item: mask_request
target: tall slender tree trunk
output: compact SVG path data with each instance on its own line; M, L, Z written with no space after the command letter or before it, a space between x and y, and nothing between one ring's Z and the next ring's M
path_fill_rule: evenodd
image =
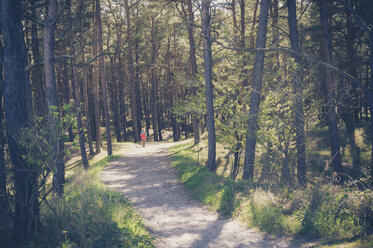
M124 100L124 82L128 82L129 80L128 72L125 63L123 63L122 54L118 54L118 64L119 82L118 80L119 88L119 103L120 121L121 125L120 125L123 129L124 133L123 134L123 139L126 143L128 141L127 132L126 108ZM117 41L117 45L118 49L122 49L122 41L121 32L120 28L116 26Z
M70 76L68 67L65 63L61 68L57 73L57 74L56 84L62 86L61 87L62 95L62 99L58 102L61 102L63 106L64 105L70 105L71 93L69 76ZM68 130L69 142L73 142L75 137L73 131L72 126L68 126L67 129ZM58 48L58 50L62 50L62 43ZM66 113L62 109L61 114L63 115ZM58 81L60 83L58 84L57 83ZM58 89L57 87L57 91L58 93Z
M255 58L253 74L253 80L251 96L250 103L249 118L247 124L246 138L245 157L243 176L243 178L253 182L254 179L254 170L255 154L256 138L257 122L259 111L262 81L263 74L264 60L264 51L257 51ZM256 49L265 48L266 44L267 27L268 21L269 0L261 0L260 12L259 21L258 32L256 42Z
M359 173L360 169L360 148L356 145L355 138L355 124L358 120L357 116L358 110L358 103L357 99L356 85L352 84L351 86L347 85L345 94L344 99L344 105L342 108L342 112L341 116L346 125L347 132L350 145L350 152L352 160L353 167L355 172ZM346 10L347 37L346 38L347 66L347 70L352 77L357 78L358 74L356 66L356 61L354 47L354 42L356 34L355 28L352 21L350 10Z
M35 91L35 106L38 114L44 117L47 115L45 86L44 83L42 67L37 66L32 70L31 77L32 84ZM31 29L31 46L34 64L38 64L41 62L40 53L40 44L38 36L38 28L37 26L33 21ZM36 8L36 0L32 0L31 4L32 4L33 8ZM33 13L35 20L36 18L36 9Z
M141 126L142 117L141 96L140 80L139 61L139 40L136 36L135 41L135 91L136 97L137 117L137 129L141 131L142 125ZM136 29L138 26L137 24ZM137 29L136 32L137 34Z
M109 91L111 92L111 100L112 110L114 114L114 124L117 140L117 142L121 142L122 140L121 136L120 117L118 99L118 90L117 69L116 58L115 56L109 60L111 60L111 64L112 72L111 70L112 78L112 84Z
M83 83L82 87L83 99L84 103L83 105L86 124L87 134L88 143L90 155L94 155L94 151L92 141L92 130L90 117L89 110L88 88L88 70L87 66L83 66ZM84 7L84 0L80 0L79 13L81 17L83 15ZM84 25L83 18L80 18L80 29L84 31ZM85 52L83 49L82 56L82 63L85 64L86 62L85 56ZM81 46L84 47L84 39L81 39Z
M195 98L197 94L197 85L196 85L198 81L197 78L198 71L195 51L196 49L194 37L194 17L192 4L192 0L188 0L187 2L188 6L188 18L187 27L188 31L189 47L189 54L190 72L190 76L192 80L193 84L192 89L191 87L192 94ZM200 139L199 134L199 127L198 123L199 123L198 117L194 114L192 116L192 121L194 137L194 144L198 144Z
M213 68L212 59L211 45L210 22L210 15L209 11L211 0L202 0L202 11L201 15L202 21L202 33L204 40L204 67L205 71L204 75L205 79L205 86L206 84L205 92L207 111L207 117L208 139L208 156L207 165L210 171L216 171L216 137L215 130L214 109L213 100L214 96L213 94L212 71L212 66Z
M86 122L87 135L90 154L90 155L94 155L94 152L92 140L92 131L90 115L89 110L88 88L88 70L86 66L83 69L83 83L82 87L83 91L84 109L85 118ZM82 56L82 63L85 63L85 54L83 51Z
M156 17L152 16L151 25L151 44L152 48L151 63L151 78L152 92L151 96L152 110L152 119L153 129L154 141L159 141L159 132L158 111L158 82L156 74L156 62L157 52L155 32L155 18Z
M333 171L337 173L341 172L341 162L340 145L335 108L336 107L335 103L336 99L335 94L335 84L333 78L332 72L325 68L325 77L326 99L327 117L331 148L331 159L332 163ZM320 14L322 30L322 45L323 61L329 64L332 64L332 50L331 33L329 27L328 0L320 0Z
M28 119L31 115L29 106L31 106L31 97L30 84L25 69L27 65L27 55L21 21L22 17L22 8L19 0L2 0L0 3L0 16L1 32L6 39L4 39L4 107L6 123L6 130L14 178L15 202L14 210L13 235L15 241L21 242L29 237L34 233L39 216L38 197L38 191L36 185L36 179L32 164L30 164L24 159L28 152L23 147L18 138L22 130L28 126Z
M6 169L4 153L5 145L4 129L3 102L4 91L3 70L3 66L1 62L0 65L0 210L1 208L4 212L5 211L8 205L6 187ZM4 49L0 40L0 61L4 60L3 54L4 56ZM0 35L1 33L1 24L0 26ZM1 10L1 5L0 8Z
M58 4L57 0L49 0L47 18L44 27L44 67L46 87L46 94L47 104L49 109L48 114L48 121L50 126L50 130L55 132L51 134L51 140L55 153L54 163L55 173L53 179L54 192L59 195L63 195L65 181L64 160L63 161L64 154L63 150L64 146L62 139L60 139L60 130L56 127L60 126L61 122L60 118L58 97L55 73L54 54L54 45L55 43L54 38L55 26L58 10Z
M85 169L89 169L89 164L86 151L84 131L82 122L80 96L80 89L78 75L77 67L73 65L72 70L72 82L74 101L75 110L77 118L77 125L79 141L80 151L83 165ZM71 9L71 1L68 1L68 10L69 26L71 31L69 39L70 44L70 52L73 53L75 52L74 44L73 29ZM70 63L75 64L75 59L72 59Z
M370 137L372 142L371 147L372 145L371 158L371 179L373 183L373 130L373 106L373 30L370 30L369 36L370 38L370 48L369 46L370 54L370 60L369 58L370 64L370 90L369 94L370 98L369 103L371 116L370 120L371 122L371 132Z
M128 67L130 86L130 90L131 112L133 129L133 133L134 141L137 142L139 141L139 132L137 124L137 106L136 102L135 81L135 74L133 58L133 42L131 28L131 21L128 3L128 0L124 0L125 6L126 17L127 25L127 34L128 56Z
M103 111L105 119L106 134L107 144L107 152L109 156L112 155L112 146L110 126L110 117L109 113L108 94L107 89L106 74L105 63L103 53L104 53L103 49L102 30L101 19L101 15L100 0L96 0L96 19L97 31L98 47L98 51L101 56L100 56L99 60L100 70L99 69L100 75L100 79L102 90Z
M297 160L297 172L298 182L301 186L306 184L306 156L304 128L304 116L303 103L302 84L301 63L301 59L298 55L292 54L296 64L296 69L293 75L292 81L293 87L294 98L293 107L293 111L295 111L295 128L296 138ZM296 0L288 0L288 19L290 34L291 48L299 53L301 53L299 45L298 32L297 22L296 7Z
M100 153L101 149L100 146L101 146L100 123L100 109L99 86L99 70L98 66L99 64L97 60L98 59L96 59L93 64L93 80L94 84L93 91L94 114L95 132L95 143L96 153ZM93 56L96 57L98 56L98 43L97 39L98 35L97 21L98 23L96 12L96 0L93 0L93 14L94 12L93 19L93 41L92 48Z
M257 12L259 4L259 1L261 0L256 0L254 10L252 25L251 29L250 38L250 48L254 48L255 44L254 45L255 36L254 32L256 23L257 21Z

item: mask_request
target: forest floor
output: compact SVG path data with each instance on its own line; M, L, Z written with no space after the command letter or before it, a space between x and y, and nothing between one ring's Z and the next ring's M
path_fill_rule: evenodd
M115 188L119 192L124 194L133 204L143 219L146 226L155 238L155 247L267 247L312 247L318 244L284 236L273 236L247 228L244 224L236 220L228 218L208 209L200 203L194 200L178 179L176 168L170 167L171 161L168 155L168 149L176 144L167 141L164 143L148 143L144 149L139 145L124 153L123 157L107 165L100 174L100 178L107 186Z

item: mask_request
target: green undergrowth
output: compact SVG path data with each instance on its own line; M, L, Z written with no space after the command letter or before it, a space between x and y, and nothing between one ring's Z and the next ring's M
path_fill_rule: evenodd
M108 247L112 248L119 247L153 247L152 238L144 226L141 220L132 207L131 203L121 194L112 191L106 188L97 177L98 172L108 163L116 159L121 156L110 156L96 163L89 171L79 170L69 179L69 183L65 187L65 193L63 198L50 200L51 209L45 206L41 211L43 227L40 233L34 238L32 244L28 247L59 247L63 248L84 247Z
M181 180L191 192L193 197L207 205L212 209L224 215L232 216L239 219L251 227L273 234L283 234L305 236L312 238L321 238L329 242L350 243L353 238L355 242L364 242L370 244L373 239L368 234L373 232L373 194L371 190L361 190L348 188L327 184L315 186L310 186L304 189L285 187L279 187L268 190L262 188L258 185L250 185L243 181L236 181L208 171L207 167L199 165L197 161L198 154L192 150L192 142L171 147L170 152L173 162L173 166L177 168ZM361 247L358 245L350 247Z

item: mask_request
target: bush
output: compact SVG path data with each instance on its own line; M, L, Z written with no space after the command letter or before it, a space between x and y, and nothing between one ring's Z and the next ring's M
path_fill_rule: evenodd
M373 195L371 190L359 191L361 190L353 190L329 185L314 189L312 202L306 212L303 222L303 233L309 232L316 236L333 238L334 239L347 239L367 233L371 232L373 229L373 209L372 205L373 201Z

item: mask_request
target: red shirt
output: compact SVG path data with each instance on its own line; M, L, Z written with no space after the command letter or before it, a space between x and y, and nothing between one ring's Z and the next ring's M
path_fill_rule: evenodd
M146 138L146 134L142 132L141 135L141 140L145 140Z

